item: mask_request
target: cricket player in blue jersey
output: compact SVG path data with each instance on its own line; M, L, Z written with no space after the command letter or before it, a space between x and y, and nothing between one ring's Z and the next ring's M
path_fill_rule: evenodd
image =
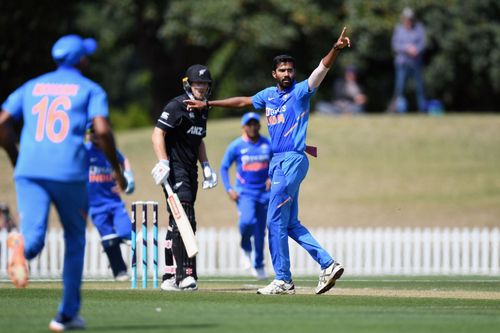
M326 56L321 60L319 65L311 74L308 79L300 82L295 82L295 60L291 56L283 55L275 57L272 75L278 85L263 90L251 97L234 97L221 100L203 102L190 100L185 101L188 107L198 109L208 106L242 108L252 106L256 109L265 109L271 141L273 155L269 173L272 183L270 193L270 201L267 216L267 221L269 236L269 245L276 278L266 287L258 289L257 293L266 295L279 294L295 294L295 287L291 276L288 237L290 237L305 249L321 267L318 285L315 290L315 294L321 294L331 289L343 273L344 269L341 264L335 261L312 236L308 230L298 221L298 197L300 185L306 175L309 165L305 152L315 151L306 146L306 134L310 109L310 101L341 49L350 45L350 40L345 35L345 26L340 36Z
M123 242L129 242L131 237L131 222L126 207L120 196L120 190L113 176L113 169L105 154L101 149L97 140L92 126L88 126L86 147L89 154L89 176L88 180L89 212L92 221L101 236L101 242L108 259L115 280L120 281L125 281L129 278L126 265L121 252L120 244ZM124 192L130 195L135 189L135 182L131 166L128 160L117 150L117 154L119 162L122 167L124 176L127 181L127 187Z
M231 142L226 151L222 161L220 174L226 191L231 200L237 203L239 219L239 227L241 235L241 245L244 260L248 262L254 276L258 279L266 279L267 275L264 268L264 256L263 252L265 235L266 217L269 199L269 191L270 181L268 176L269 166L272 154L269 139L260 135L260 116L254 112L248 112L242 117L241 124L243 128L243 135ZM230 185L229 169L234 162L236 166L234 188ZM252 252L252 237L254 247Z
M84 39L76 35L68 35L60 38L52 47L52 56L58 66L57 70L50 72L28 81L12 93L3 104L0 116L0 144L4 147L15 169L14 174L21 233L10 233L8 243L11 256L8 268L9 276L16 287L26 287L28 279L27 261L37 256L44 247L50 204L54 204L59 214L64 232L65 247L63 273L63 295L56 315L49 325L49 329L56 332L85 328L85 322L79 315L81 303L81 286L84 261L86 218L88 207L87 182L88 174L88 155L84 145L86 125L91 120L101 146L111 164L120 187L125 190L126 184L116 152L114 137L107 119L108 114L107 95L100 86L82 75L80 71L87 63L87 56L94 53L98 45L94 39ZM19 151L16 144L17 138L13 128L13 121L25 121L21 133Z

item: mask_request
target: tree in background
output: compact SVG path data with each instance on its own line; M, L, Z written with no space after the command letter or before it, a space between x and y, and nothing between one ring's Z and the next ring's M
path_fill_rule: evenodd
M291 53L304 67L298 68L298 78L303 79L330 46L326 44L337 36L343 25L348 25L354 46L338 59L340 65L332 71L317 99L330 99L328 87L347 65L354 64L359 68L360 80L369 95L368 111L384 111L392 95L394 72L390 42L393 29L404 6L411 6L427 28L428 42L424 72L427 96L444 100L447 109L461 111L487 110L498 111L498 98L500 91L500 4L494 0L393 1L389 0L368 1L356 0L214 0L208 1L186 0L110 0L90 2L84 1L36 1L19 0L0 2L0 74L2 78L0 96L2 100L21 82L52 68L53 64L39 54L49 54L53 42L61 35L73 32L97 38L100 44L90 76L103 84L109 95L113 113L127 128L156 118L167 101L182 92L181 79L187 67L194 63L208 64L214 76L216 97L254 94L262 85L271 84L271 59L279 53ZM225 111L215 110L210 114L223 116Z

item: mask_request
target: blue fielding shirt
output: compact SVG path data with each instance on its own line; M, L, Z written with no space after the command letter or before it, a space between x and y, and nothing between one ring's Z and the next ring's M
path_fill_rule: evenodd
M120 203L121 199L119 193L119 189L117 184L113 177L113 169L102 150L93 143L89 142L85 144L88 151L90 163L88 177L88 185L89 207L105 206L109 204ZM117 154L119 162L123 166L125 162L124 156L117 150Z
M248 195L253 196L258 199L267 200L268 196L266 189L266 181L268 177L269 164L272 155L271 151L270 142L268 138L261 136L258 141L254 143L242 137L238 138L231 142L226 151L222 161L220 175L227 192L231 189L230 179L228 171L232 164L236 163L236 174L234 184L234 190L241 195Z
M84 136L87 122L98 116L108 117L107 95L104 90L97 84L85 77L75 68L62 66L55 71L43 75L27 82L13 92L3 104L2 109L11 114L15 120L24 119L24 125L21 133L19 154L15 170L14 177L26 177L59 181L86 181L88 174L88 161L87 154L84 144Z
M255 109L265 109L269 132L271 137L272 149L272 153L279 153L291 151L304 152L306 146L305 142L310 108L310 101L317 89L309 90L308 81L305 80L299 83L294 82L290 87L284 90L280 91L277 86L267 88L252 96L252 102Z

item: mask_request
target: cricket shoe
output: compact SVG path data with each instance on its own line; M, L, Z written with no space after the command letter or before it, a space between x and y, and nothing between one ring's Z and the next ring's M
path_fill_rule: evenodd
M252 255L250 251L246 251L242 250L241 253L241 257L240 261L243 269L247 271L251 269L252 269Z
M57 315L49 324L49 330L53 331L54 332L63 332L69 330L76 330L85 329L86 324L84 319L78 315L71 319L67 319L62 316L63 315Z
M273 280L270 284L263 288L261 288L257 290L257 294L266 295L272 295L291 294L295 294L295 287L292 281L288 282L286 282L282 280Z
M264 280L268 278L267 274L264 268L265 267L260 267L262 268L253 268L252 271L252 275L258 280Z
M179 286L178 286L181 291L194 291L198 290L197 282L192 276L188 276L182 280L179 284Z
M180 288L177 286L175 277L173 277L163 281L160 287L162 291L180 291Z
M28 283L29 276L28 267L26 259L24 255L24 239L22 235L18 232L11 232L7 239L7 246L9 250L10 256L8 267L8 274L12 282L16 288L24 288Z
M337 279L341 277L344 271L344 269L342 265L334 261L329 267L321 271L319 278L319 283L315 290L315 294L321 294L326 292L332 288L335 284Z
M130 278L127 272L128 271L120 271L115 277L115 281L120 282L128 281Z

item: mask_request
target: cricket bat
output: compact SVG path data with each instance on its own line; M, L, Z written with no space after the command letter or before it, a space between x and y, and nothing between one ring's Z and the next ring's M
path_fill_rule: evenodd
M184 244L186 249L187 254L189 258L196 256L198 252L198 248L195 236L190 223L182 206L176 193L174 193L171 187L168 182L164 182L163 186L167 192L168 197L167 201L178 228Z

